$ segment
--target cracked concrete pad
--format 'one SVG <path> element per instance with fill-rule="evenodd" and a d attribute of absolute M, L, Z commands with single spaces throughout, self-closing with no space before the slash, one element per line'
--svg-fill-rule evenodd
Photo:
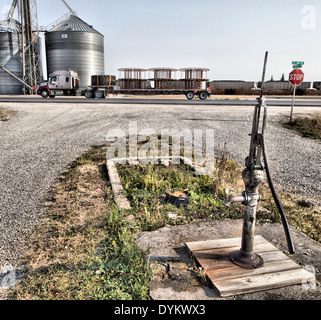
<path fill-rule="evenodd" d="M 197 270 L 185 247 L 185 243 L 190 242 L 217 239 L 236 238 L 242 236 L 242 220 L 229 220 L 225 221 L 201 222 L 193 224 L 176 226 L 168 226 L 155 231 L 142 233 L 138 239 L 139 246 L 148 252 L 148 257 L 151 266 L 154 271 L 154 275 L 151 281 L 150 292 L 152 299 L 157 300 L 210 300 L 221 299 L 210 285 L 202 271 Z M 289 255 L 282 225 L 278 224 L 259 224 L 256 228 L 256 234 L 262 236 L 300 265 L 316 275 L 317 282 L 313 283 L 292 286 L 236 296 L 223 299 L 264 300 L 321 300 L 321 288 L 319 284 L 321 268 L 321 245 L 306 236 L 297 230 L 291 227 L 291 232 L 296 251 L 295 255 Z"/>

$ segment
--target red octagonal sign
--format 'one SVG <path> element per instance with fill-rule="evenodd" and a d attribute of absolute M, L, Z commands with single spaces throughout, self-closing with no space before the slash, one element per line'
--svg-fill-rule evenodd
<path fill-rule="evenodd" d="M 295 69 L 290 73 L 289 77 L 289 81 L 290 81 L 292 85 L 297 86 L 301 84 L 304 80 L 304 74 L 301 69 Z"/>

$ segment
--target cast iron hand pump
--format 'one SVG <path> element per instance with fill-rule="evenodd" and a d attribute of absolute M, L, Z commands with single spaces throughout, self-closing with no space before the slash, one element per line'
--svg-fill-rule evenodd
<path fill-rule="evenodd" d="M 243 178 L 246 189 L 241 196 L 233 196 L 227 199 L 225 203 L 227 205 L 232 202 L 242 202 L 245 206 L 245 212 L 244 217 L 241 249 L 230 254 L 230 260 L 235 264 L 241 267 L 249 269 L 258 268 L 263 266 L 264 262 L 262 258 L 254 252 L 254 233 L 257 209 L 258 204 L 261 198 L 258 190 L 264 179 L 264 169 L 266 173 L 267 180 L 275 202 L 280 213 L 287 240 L 289 250 L 290 254 L 294 254 L 294 249 L 286 217 L 282 206 L 275 190 L 271 177 L 269 169 L 265 143 L 264 139 L 266 131 L 267 115 L 267 107 L 263 97 L 263 90 L 267 63 L 268 55 L 266 51 L 261 88 L 261 94 L 257 101 L 254 113 L 250 150 L 249 156 L 246 159 L 246 167 L 243 173 Z M 263 117 L 262 115 L 263 108 Z"/>

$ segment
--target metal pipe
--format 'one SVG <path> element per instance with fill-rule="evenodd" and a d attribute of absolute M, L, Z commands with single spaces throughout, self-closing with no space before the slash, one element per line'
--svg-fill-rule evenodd
<path fill-rule="evenodd" d="M 77 15 L 75 11 L 71 9 L 72 8 L 68 5 L 66 1 L 62 0 L 62 1 L 71 13 L 71 14 L 76 16 Z"/>
<path fill-rule="evenodd" d="M 14 12 L 17 5 L 18 0 L 13 0 L 13 2 L 11 6 L 10 10 L 8 14 L 8 18 L 13 18 Z"/>
<path fill-rule="evenodd" d="M 22 53 L 22 79 L 25 80 L 26 72 L 25 55 L 25 35 L 24 20 L 24 16 L 25 15 L 21 14 L 21 39 L 22 45 L 21 43 Z M 26 86 L 24 86 L 23 91 L 24 95 L 26 95 Z M 21 9 L 22 11 L 22 8 Z"/>
<path fill-rule="evenodd" d="M 29 85 L 25 82 L 23 81 L 12 73 L 2 66 L 0 66 L 0 70 L 1 69 L 7 73 L 18 81 L 20 82 L 29 88 L 29 89 L 34 90 L 34 88 Z"/>
<path fill-rule="evenodd" d="M 264 64 L 262 77 L 261 88 L 260 98 L 262 99 L 264 90 L 264 85 L 265 81 L 266 71 L 268 58 L 269 52 L 268 54 L 268 50 L 265 54 Z"/>
<path fill-rule="evenodd" d="M 224 205 L 224 206 L 229 207 L 231 203 L 236 202 L 244 203 L 246 200 L 245 195 L 244 197 L 244 193 L 243 195 L 231 196 L 225 200 Z"/>
<path fill-rule="evenodd" d="M 293 114 L 294 110 L 295 98 L 297 86 L 295 84 L 294 88 L 292 100 L 291 111 L 290 118 L 290 122 L 292 125 L 293 121 Z"/>
<path fill-rule="evenodd" d="M 254 253 L 254 238 L 256 217 L 258 202 L 260 201 L 261 197 L 258 191 L 259 187 L 263 181 L 264 177 L 264 173 L 263 170 L 257 170 L 252 166 L 245 169 L 243 173 L 243 179 L 247 190 L 243 193 L 245 200 L 243 203 L 245 206 L 243 224 L 241 249 L 230 254 L 230 260 L 235 264 L 241 267 L 248 269 L 258 268 L 264 265 L 263 259 L 258 255 Z"/>

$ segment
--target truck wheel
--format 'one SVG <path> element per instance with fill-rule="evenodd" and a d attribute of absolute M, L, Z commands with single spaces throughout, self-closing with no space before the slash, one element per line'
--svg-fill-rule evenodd
<path fill-rule="evenodd" d="M 190 100 L 194 99 L 194 95 L 195 96 L 193 92 L 188 92 L 186 95 L 187 99 Z"/>
<path fill-rule="evenodd" d="M 48 99 L 49 94 L 50 93 L 46 90 L 42 90 L 41 93 L 42 98 L 46 99 L 47 97 Z"/>
<path fill-rule="evenodd" d="M 208 97 L 208 93 L 205 91 L 201 92 L 200 91 L 199 98 L 202 100 L 206 100 Z"/>
<path fill-rule="evenodd" d="M 86 90 L 85 93 L 85 97 L 88 99 L 93 98 L 94 94 L 93 96 L 93 91 L 91 90 Z"/>
<path fill-rule="evenodd" d="M 97 99 L 101 99 L 104 98 L 104 92 L 101 90 L 96 90 L 95 92 L 95 96 Z"/>

